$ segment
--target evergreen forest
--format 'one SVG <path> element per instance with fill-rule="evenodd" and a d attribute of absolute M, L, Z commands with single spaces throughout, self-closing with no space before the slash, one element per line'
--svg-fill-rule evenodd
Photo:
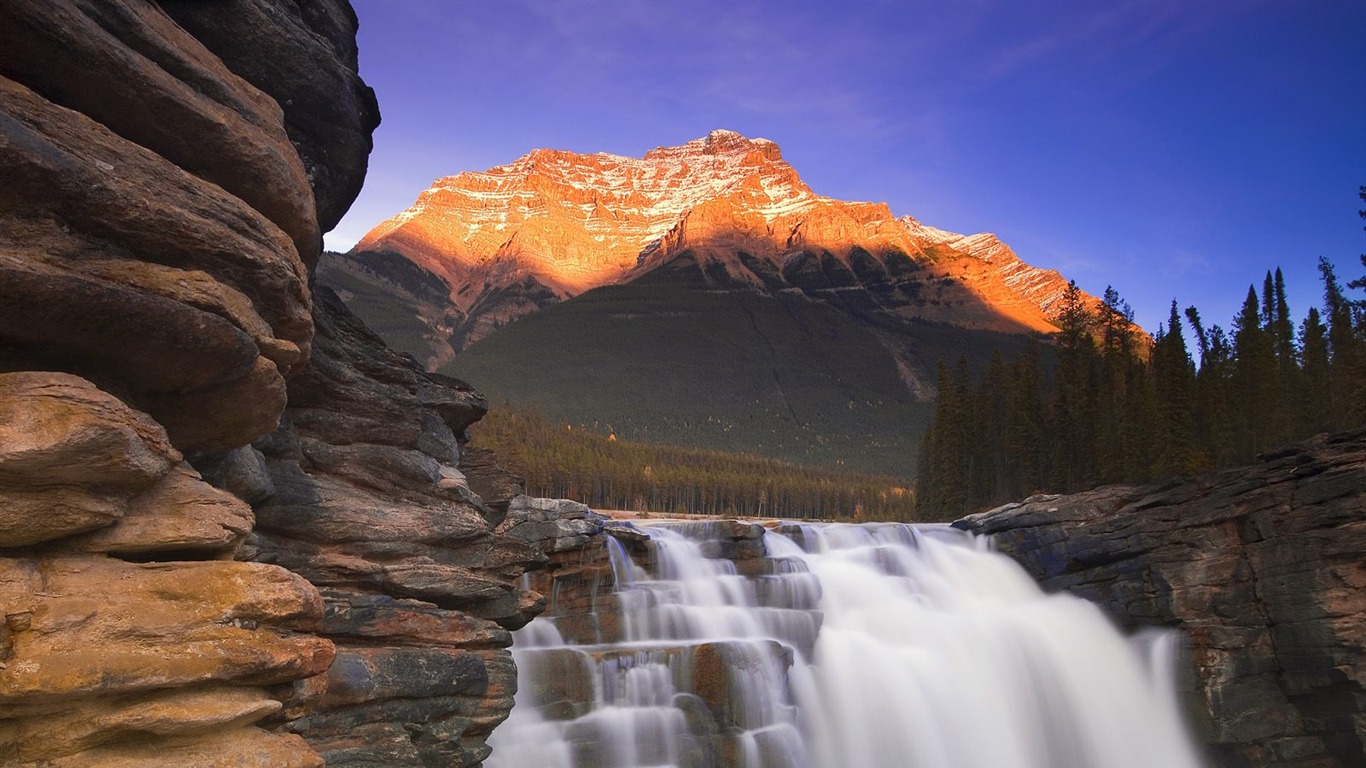
<path fill-rule="evenodd" d="M 524 477 L 526 493 L 533 496 L 577 499 L 594 508 L 672 514 L 679 513 L 797 518 L 911 521 L 914 504 L 905 482 L 892 477 L 807 466 L 744 454 L 624 440 L 547 419 L 535 410 L 518 410 L 506 405 L 493 409 L 471 429 L 477 444 L 495 449 L 502 464 Z"/>
<path fill-rule="evenodd" d="M 1075 283 L 1069 284 L 1056 320 L 1060 331 L 1048 340 L 1035 339 L 1010 358 L 997 350 L 983 370 L 974 372 L 966 358 L 939 363 L 934 417 L 920 441 L 914 485 L 892 476 L 805 465 L 740 453 L 628 440 L 545 417 L 534 409 L 496 408 L 471 429 L 478 443 L 497 450 L 501 461 L 523 477 L 528 495 L 577 499 L 597 509 L 793 518 L 918 521 L 949 520 L 1039 492 L 1072 493 L 1107 484 L 1158 482 L 1252 462 L 1263 452 L 1312 435 L 1366 425 L 1366 301 L 1354 297 L 1366 288 L 1366 272 L 1343 285 L 1329 260 L 1319 259 L 1324 304 L 1294 319 L 1281 270 L 1268 271 L 1260 287 L 1253 285 L 1228 328 L 1206 322 L 1197 308 L 1172 303 L 1169 317 L 1152 336 L 1134 324 L 1132 310 L 1112 287 L 1098 305 L 1089 304 Z"/>
<path fill-rule="evenodd" d="M 936 413 L 922 440 L 916 481 L 918 518 L 948 520 L 1039 492 L 1071 493 L 1106 484 L 1160 481 L 1253 462 L 1258 454 L 1295 440 L 1366 424 L 1366 301 L 1352 298 L 1348 291 L 1366 290 L 1366 273 L 1343 286 L 1326 258 L 1319 261 L 1324 303 L 1294 323 L 1280 269 L 1267 273 L 1260 290 L 1251 285 L 1241 309 L 1228 329 L 1207 322 L 1194 306 L 1181 311 L 1173 300 L 1169 319 L 1152 338 L 1133 325 L 1131 308 L 1109 287 L 1100 306 L 1088 309 L 1075 283 L 1070 285 L 1057 321 L 1061 329 L 1048 350 L 1036 345 L 1010 361 L 995 353 L 984 373 L 974 378 L 963 359 L 951 366 L 940 361 Z"/>

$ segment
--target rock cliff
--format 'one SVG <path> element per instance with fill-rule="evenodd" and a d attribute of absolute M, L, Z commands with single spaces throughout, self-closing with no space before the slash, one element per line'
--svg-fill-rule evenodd
<path fill-rule="evenodd" d="M 1018 560 L 1049 589 L 1070 591 L 1098 602 L 1121 624 L 1177 627 L 1186 634 L 1193 662 L 1190 688 L 1205 738 L 1219 765 L 1342 768 L 1366 764 L 1366 511 L 1366 431 L 1323 437 L 1263 456 L 1260 464 L 1164 487 L 1111 487 L 1066 497 L 1036 497 L 962 520 L 955 525 L 994 536 L 999 548 Z"/>
<path fill-rule="evenodd" d="M 488 755 L 485 738 L 510 709 L 516 681 L 508 631 L 520 627 L 542 608 L 541 597 L 517 587 L 522 570 L 545 558 L 521 539 L 493 533 L 507 511 L 506 479 L 480 462 L 462 463 L 465 429 L 485 413 L 484 398 L 461 382 L 419 371 L 411 361 L 389 350 L 324 289 L 315 298 L 316 343 L 310 365 L 289 383 L 290 403 L 280 430 L 231 454 L 203 458 L 209 476 L 253 502 L 258 523 L 242 553 L 252 560 L 280 565 L 308 579 L 322 591 L 321 635 L 335 643 L 336 659 L 325 675 L 298 683 L 286 701 L 292 720 L 284 728 L 303 735 L 331 766 L 463 766 L 476 764 Z"/>
<path fill-rule="evenodd" d="M 13 1 L 0 6 L 0 492 L 0 764 L 55 766 L 163 766 L 475 765 L 487 752 L 482 737 L 508 713 L 514 681 L 506 634 L 539 608 L 538 598 L 515 587 L 522 568 L 540 558 L 525 542 L 493 533 L 516 486 L 484 452 L 462 450 L 465 428 L 484 413 L 483 398 L 458 381 L 423 374 L 368 333 L 327 293 L 315 296 L 308 283 L 322 240 L 359 191 L 378 114 L 373 95 L 357 74 L 354 13 L 342 0 L 236 0 L 220 3 L 132 0 Z"/>

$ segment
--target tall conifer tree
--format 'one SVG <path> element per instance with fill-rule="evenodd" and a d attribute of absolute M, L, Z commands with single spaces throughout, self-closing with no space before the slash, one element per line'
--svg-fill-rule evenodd
<path fill-rule="evenodd" d="M 1052 484 L 1056 489 L 1067 490 L 1083 487 L 1093 481 L 1096 449 L 1095 426 L 1097 387 L 1095 383 L 1098 357 L 1093 335 L 1094 318 L 1082 300 L 1080 288 L 1072 281 L 1068 285 L 1063 297 L 1058 319 L 1057 352 L 1058 361 L 1055 376 L 1052 416 L 1055 434 L 1051 464 L 1053 469 Z"/>
<path fill-rule="evenodd" d="M 1257 453 L 1270 445 L 1274 436 L 1274 422 L 1278 418 L 1275 391 L 1276 371 L 1272 341 L 1264 329 L 1255 288 L 1249 285 L 1247 297 L 1234 325 L 1233 412 L 1236 419 L 1234 448 L 1236 459 L 1249 462 Z"/>
<path fill-rule="evenodd" d="M 1331 372 L 1327 329 L 1320 318 L 1317 308 L 1310 307 L 1300 332 L 1300 350 L 1301 372 L 1304 384 L 1297 402 L 1300 421 L 1306 430 L 1311 433 L 1329 429 L 1333 421 L 1331 406 L 1332 399 L 1330 383 Z"/>
<path fill-rule="evenodd" d="M 1366 418 L 1366 402 L 1362 401 L 1362 380 L 1366 378 L 1366 341 L 1362 338 L 1366 333 L 1366 328 L 1358 328 L 1356 305 L 1344 293 L 1331 263 L 1325 258 L 1320 258 L 1319 268 L 1324 284 L 1325 317 L 1327 321 L 1327 333 L 1330 356 L 1330 397 L 1331 411 L 1337 418 L 1333 427 L 1338 428 L 1357 423 Z"/>
<path fill-rule="evenodd" d="M 1156 401 L 1160 416 L 1159 430 L 1160 440 L 1155 470 L 1162 477 L 1189 475 L 1207 467 L 1207 460 L 1202 458 L 1196 443 L 1195 424 L 1195 368 L 1184 338 L 1177 302 L 1172 300 L 1168 321 L 1154 345 L 1152 364 Z"/>

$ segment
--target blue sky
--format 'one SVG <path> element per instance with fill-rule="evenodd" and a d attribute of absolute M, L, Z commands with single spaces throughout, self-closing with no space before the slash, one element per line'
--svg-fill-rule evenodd
<path fill-rule="evenodd" d="M 1173 297 L 1226 327 L 1247 291 L 1269 269 L 1284 268 L 1296 319 L 1321 297 L 1315 263 L 1327 255 L 1345 280 L 1362 272 L 1357 255 L 1366 251 L 1356 189 L 1366 183 L 1366 2 L 983 2 L 471 2 L 428 0 L 356 0 L 362 77 L 376 90 L 382 114 L 365 190 L 327 244 L 345 250 L 373 225 L 405 208 L 437 177 L 507 163 L 537 146 L 638 156 L 656 146 L 679 144 L 721 127 L 773 140 L 814 191 L 840 199 L 886 201 L 895 212 L 959 233 L 995 232 L 1029 263 L 1059 270 L 1094 294 L 1111 284 L 1136 308 L 1138 322 L 1155 331 Z"/>

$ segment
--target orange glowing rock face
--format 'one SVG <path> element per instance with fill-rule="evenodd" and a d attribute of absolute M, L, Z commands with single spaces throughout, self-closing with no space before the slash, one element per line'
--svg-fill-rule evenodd
<path fill-rule="evenodd" d="M 827 252 L 847 263 L 853 251 L 904 254 L 926 271 L 931 294 L 914 316 L 966 326 L 1012 331 L 1054 331 L 1049 315 L 1067 282 L 1055 272 L 1030 267 L 991 234 L 964 236 L 925 226 L 909 216 L 895 217 L 884 203 L 838 201 L 813 192 L 786 161 L 775 143 L 721 130 L 680 146 L 656 148 L 640 158 L 538 149 L 509 164 L 438 179 L 410 208 L 377 226 L 360 241 L 356 250 L 393 250 L 445 279 L 452 288 L 452 303 L 463 312 L 489 290 L 532 278 L 563 299 L 597 286 L 632 280 L 685 252 L 739 280 L 757 283 L 759 278 L 739 261 L 740 252 L 779 267 L 794 254 Z M 966 304 L 993 309 L 974 317 L 950 308 Z M 975 301 L 953 300 L 970 295 Z"/>

